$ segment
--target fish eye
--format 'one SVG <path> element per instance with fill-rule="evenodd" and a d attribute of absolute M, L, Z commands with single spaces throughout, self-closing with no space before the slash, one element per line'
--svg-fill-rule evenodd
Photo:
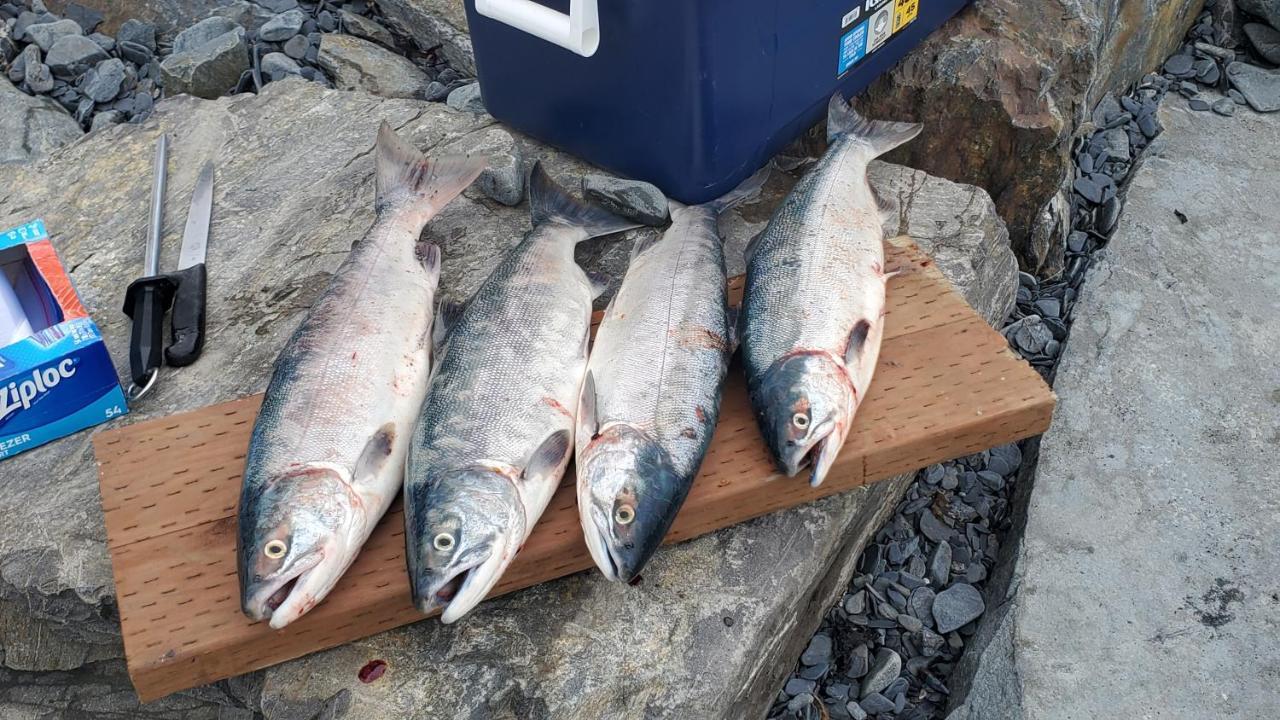
<path fill-rule="evenodd" d="M 282 557 L 287 553 L 288 547 L 282 540 L 272 540 L 265 545 L 263 552 L 269 558 L 274 559 L 278 559 Z"/>
<path fill-rule="evenodd" d="M 808 427 L 810 423 L 810 419 L 805 413 L 797 413 L 793 415 L 792 422 L 794 426 L 800 429 L 804 429 Z"/>
<path fill-rule="evenodd" d="M 451 534 L 442 532 L 436 535 L 433 540 L 433 545 L 438 551 L 445 552 L 451 551 L 455 547 L 455 542 L 454 538 Z"/>
<path fill-rule="evenodd" d="M 615 518 L 616 522 L 622 525 L 627 525 L 634 521 L 635 517 L 635 512 L 633 507 L 629 505 L 620 505 L 615 512 Z"/>

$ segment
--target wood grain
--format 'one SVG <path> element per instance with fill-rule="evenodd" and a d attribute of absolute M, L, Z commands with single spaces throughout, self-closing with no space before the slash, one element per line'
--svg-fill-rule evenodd
<path fill-rule="evenodd" d="M 327 601 L 281 632 L 247 619 L 240 611 L 235 552 L 236 508 L 245 453 L 261 396 L 253 396 L 187 413 L 101 432 L 94 441 L 128 667 L 139 696 L 146 701 L 364 637 L 423 618 L 411 605 L 405 569 L 402 513 L 397 501 Z M 704 466 L 666 541 L 679 542 L 763 515 L 937 462 L 1041 433 L 1049 426 L 1055 398 L 1039 376 L 1008 349 L 1005 340 L 972 311 L 924 254 L 902 237 L 887 245 L 887 268 L 902 273 L 890 281 L 886 332 L 875 380 L 840 456 L 822 487 L 812 489 L 803 479 L 783 479 L 773 466 L 752 417 L 740 368 L 734 366 L 725 392 L 721 420 Z M 493 593 L 502 594 L 592 567 L 578 520 L 571 468 L 526 546 Z M 729 286 L 735 299 L 741 292 L 740 278 Z"/>

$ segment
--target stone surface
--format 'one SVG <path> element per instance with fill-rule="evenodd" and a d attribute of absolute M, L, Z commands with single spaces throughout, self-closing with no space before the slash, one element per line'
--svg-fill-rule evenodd
<path fill-rule="evenodd" d="M 197 49 L 216 38 L 235 30 L 238 26 L 235 22 L 227 18 L 214 16 L 204 19 L 179 33 L 174 40 L 172 50 L 173 54 L 179 54 Z"/>
<path fill-rule="evenodd" d="M 385 97 L 402 98 L 420 98 L 429 80 L 427 75 L 405 58 L 369 41 L 348 35 L 336 34 L 325 34 L 321 40 L 318 59 L 320 66 L 330 78 L 337 89 L 360 90 Z"/>
<path fill-rule="evenodd" d="M 40 157 L 79 138 L 83 133 L 73 118 L 56 102 L 48 97 L 28 95 L 18 90 L 4 77 L 0 75 L 0 164 L 23 163 Z M 3 574 L 3 560 L 0 554 L 0 578 Z M 0 592 L 0 601 L 5 597 Z"/>
<path fill-rule="evenodd" d="M 249 68 L 249 57 L 244 28 L 237 27 L 233 30 L 186 50 L 169 56 L 160 64 L 162 84 L 169 94 L 186 93 L 208 99 L 219 97 L 235 86 L 244 71 Z"/>
<path fill-rule="evenodd" d="M 886 158 L 935 175 L 987 188 L 1007 223 L 1023 267 L 1052 271 L 1062 266 L 1061 247 L 1067 231 L 1065 201 L 1058 201 L 1052 212 L 1044 211 L 1071 182 L 1070 137 L 1104 95 L 1125 89 L 1163 61 L 1179 43 L 1199 11 L 1203 0 L 1084 0 L 1065 4 L 1043 0 L 990 0 L 971 5 L 880 78 L 856 102 L 867 116 L 924 122 L 924 133 Z"/>
<path fill-rule="evenodd" d="M 1258 23 L 1248 23 L 1243 26 L 1243 30 L 1250 43 L 1258 53 L 1270 63 L 1280 65 L 1280 31 L 1266 25 Z"/>
<path fill-rule="evenodd" d="M 126 78 L 126 68 L 124 62 L 116 57 L 101 62 L 92 70 L 86 74 L 83 90 L 84 94 L 96 102 L 101 103 L 110 102 L 118 95 Z"/>
<path fill-rule="evenodd" d="M 650 183 L 600 174 L 593 174 L 583 177 L 582 188 L 584 195 L 617 214 L 651 226 L 661 226 L 666 224 L 669 218 L 669 208 L 667 199 L 661 190 Z"/>
<path fill-rule="evenodd" d="M 1236 4 L 1242 9 L 1251 14 L 1259 17 L 1275 28 L 1280 29 L 1280 0 L 1236 0 Z"/>
<path fill-rule="evenodd" d="M 469 76 L 476 75 L 475 61 L 462 0 L 376 0 L 378 5 L 391 29 L 409 38 L 424 52 L 437 47 L 453 68 Z"/>
<path fill-rule="evenodd" d="M 1022 544 L 1015 552 L 1010 591 L 991 603 L 988 646 L 976 659 L 977 670 L 967 700 L 951 720 L 1122 717 L 1280 718 L 1280 697 L 1274 691 L 1280 648 L 1274 640 L 1280 575 L 1280 487 L 1274 482 L 1280 461 L 1280 367 L 1274 362 L 1280 331 L 1275 319 L 1280 288 L 1280 177 L 1280 115 L 1259 115 L 1242 109 L 1230 123 L 1165 102 L 1159 113 L 1165 131 L 1135 172 L 1118 230 L 1084 285 L 1055 385 L 1060 400 L 1051 430 L 1044 436 Z M 1205 378 L 1222 378 L 1206 393 Z"/>
<path fill-rule="evenodd" d="M 286 76 L 299 74 L 301 69 L 297 62 L 285 54 L 273 52 L 261 57 L 261 72 L 268 76 L 271 80 L 279 80 Z"/>
<path fill-rule="evenodd" d="M 251 5 L 243 0 L 47 0 L 47 5 L 53 13 L 62 14 L 71 1 L 101 12 L 105 20 L 98 30 L 114 36 L 124 23 L 132 18 L 153 24 L 165 38 L 171 39 L 175 33 L 211 15 Z M 256 5 L 252 5 L 262 16 L 269 17 L 270 13 Z"/>
<path fill-rule="evenodd" d="M 259 29 L 259 39 L 270 42 L 282 42 L 301 32 L 303 24 L 308 16 L 298 9 L 293 9 L 276 16 L 267 22 Z"/>
<path fill-rule="evenodd" d="M 1242 62 L 1235 62 L 1228 66 L 1228 75 L 1232 84 L 1246 99 L 1251 107 L 1260 112 L 1272 112 L 1280 110 L 1280 70 L 1268 70 Z"/>
<path fill-rule="evenodd" d="M 456 88 L 449 93 L 447 99 L 449 106 L 459 110 L 476 113 L 482 113 L 486 112 L 479 83 L 470 83 Z"/>
<path fill-rule="evenodd" d="M 83 35 L 83 29 L 74 20 L 64 19 L 55 22 L 31 25 L 27 29 L 28 37 L 44 51 L 48 52 L 59 38 L 70 35 Z"/>
<path fill-rule="evenodd" d="M 395 49 L 395 41 L 389 30 L 373 20 L 346 10 L 342 10 L 339 15 L 343 27 L 351 34 L 361 38 L 375 42 L 391 49 Z"/>
<path fill-rule="evenodd" d="M 79 75 L 100 61 L 108 59 L 107 53 L 93 41 L 81 35 L 65 35 L 56 40 L 45 58 L 45 62 L 56 76 L 69 79 Z"/>

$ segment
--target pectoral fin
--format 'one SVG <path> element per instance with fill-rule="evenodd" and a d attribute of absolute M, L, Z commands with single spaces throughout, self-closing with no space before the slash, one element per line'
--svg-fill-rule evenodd
<path fill-rule="evenodd" d="M 571 433 L 567 430 L 558 430 L 547 437 L 531 455 L 522 474 L 523 479 L 530 480 L 544 478 L 554 475 L 566 459 L 570 450 L 571 440 Z"/>
<path fill-rule="evenodd" d="M 355 465 L 352 476 L 355 483 L 369 482 L 380 476 L 385 470 L 392 453 L 392 448 L 397 436 L 394 423 L 387 423 L 380 428 L 367 443 Z"/>

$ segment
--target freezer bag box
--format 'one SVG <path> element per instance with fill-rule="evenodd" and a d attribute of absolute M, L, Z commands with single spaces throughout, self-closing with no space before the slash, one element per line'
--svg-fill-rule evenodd
<path fill-rule="evenodd" d="M 728 192 L 824 116 L 831 96 L 838 91 L 849 97 L 861 91 L 964 6 L 967 0 L 576 0 L 464 0 L 484 105 L 495 118 L 536 138 L 619 173 L 656 184 L 670 196 L 686 203 L 702 203 Z"/>
<path fill-rule="evenodd" d="M 126 401 L 100 331 L 84 309 L 51 244 L 42 220 L 0 232 L 0 460 L 126 413 Z"/>

